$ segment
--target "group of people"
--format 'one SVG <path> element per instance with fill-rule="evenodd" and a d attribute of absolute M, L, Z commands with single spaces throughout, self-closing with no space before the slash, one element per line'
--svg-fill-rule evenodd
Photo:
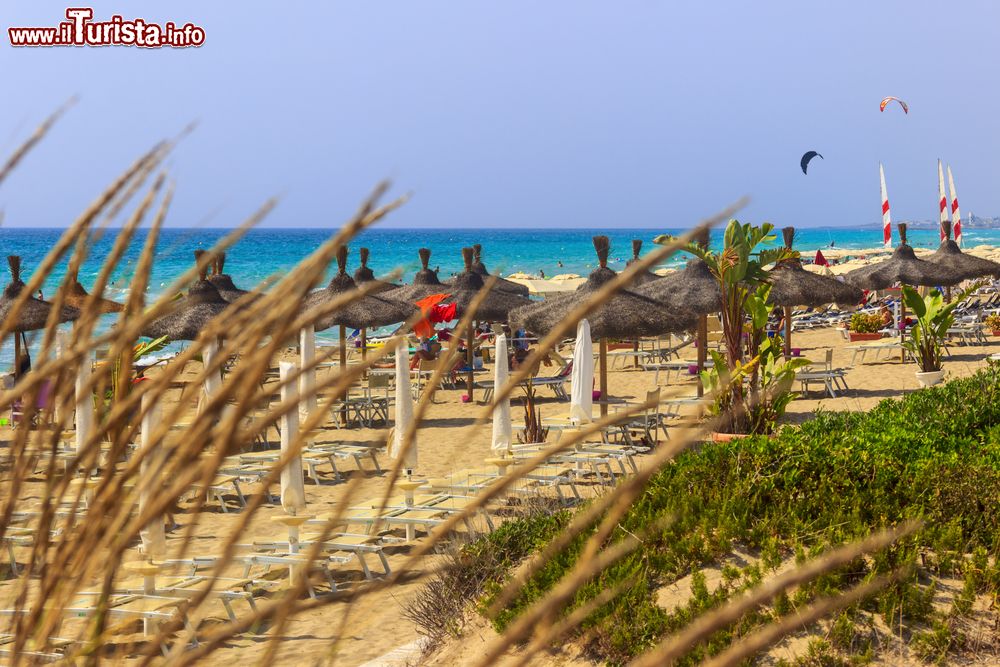
<path fill-rule="evenodd" d="M 445 328 L 436 332 L 434 336 L 418 338 L 417 346 L 410 363 L 410 369 L 418 369 L 423 361 L 433 361 L 439 359 L 443 349 L 443 343 L 451 341 L 455 334 L 452 330 Z M 516 370 L 528 355 L 530 348 L 527 332 L 522 328 L 512 332 L 510 327 L 505 324 L 501 330 L 511 342 L 509 350 L 509 365 L 512 370 Z M 483 343 L 493 339 L 496 333 L 488 323 L 481 323 L 477 329 L 473 341 L 473 369 L 478 370 L 483 368 L 483 356 L 480 348 Z M 458 341 L 459 356 L 456 366 L 451 372 L 467 370 L 468 341 L 461 337 Z"/>

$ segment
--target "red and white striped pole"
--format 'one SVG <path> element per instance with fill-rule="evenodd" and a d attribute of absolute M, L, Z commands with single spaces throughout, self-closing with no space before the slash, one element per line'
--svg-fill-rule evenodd
<path fill-rule="evenodd" d="M 889 200 L 888 200 L 883 167 L 881 163 L 879 164 L 880 176 L 881 206 L 883 222 L 883 240 L 885 249 L 891 249 L 892 245 L 891 236 L 891 221 Z"/>
<path fill-rule="evenodd" d="M 948 203 L 944 187 L 944 179 L 941 160 L 939 158 L 938 165 L 939 206 L 939 225 L 940 241 L 944 242 L 947 237 L 945 231 L 945 225 L 948 221 Z"/>
<path fill-rule="evenodd" d="M 961 215 L 956 191 L 950 166 L 947 169 L 950 195 L 951 199 L 951 206 L 952 228 L 955 242 L 960 248 L 962 245 L 962 238 Z"/>

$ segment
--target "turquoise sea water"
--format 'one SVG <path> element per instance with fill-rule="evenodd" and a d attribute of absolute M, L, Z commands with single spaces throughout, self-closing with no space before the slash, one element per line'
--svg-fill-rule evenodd
<path fill-rule="evenodd" d="M 645 252 L 651 250 L 653 237 L 662 233 L 681 233 L 679 229 L 619 229 L 611 231 L 587 229 L 530 230 L 516 229 L 454 229 L 407 230 L 369 229 L 352 243 L 348 266 L 350 273 L 358 266 L 357 249 L 363 245 L 371 249 L 370 265 L 378 276 L 399 268 L 407 279 L 418 269 L 417 248 L 428 247 L 433 251 L 430 268 L 440 267 L 442 279 L 462 269 L 461 248 L 476 243 L 484 244 L 484 262 L 491 272 L 507 274 L 518 271 L 549 276 L 565 272 L 585 275 L 597 265 L 591 239 L 595 233 L 607 233 L 611 239 L 610 268 L 620 269 L 631 256 L 631 239 L 643 239 Z M 322 229 L 262 229 L 252 229 L 228 251 L 226 269 L 238 286 L 248 289 L 269 276 L 279 275 L 294 266 L 334 232 Z M 151 284 L 151 297 L 157 295 L 193 263 L 193 250 L 210 247 L 229 231 L 222 229 L 165 229 L 160 238 Z M 881 229 L 873 227 L 857 228 L 821 228 L 797 230 L 795 246 L 806 258 L 834 243 L 836 248 L 871 248 L 881 244 Z M 61 230 L 0 228 L 0 244 L 4 255 L 21 254 L 25 280 L 61 235 Z M 93 242 L 89 256 L 80 273 L 81 284 L 89 288 L 114 240 L 115 232 L 111 230 Z M 116 270 L 109 297 L 121 300 L 126 293 L 133 265 L 141 250 L 144 235 L 135 238 L 121 266 Z M 966 248 L 985 243 L 1000 244 L 1000 229 L 978 229 L 965 232 Z M 937 247 L 936 230 L 910 230 L 910 241 L 913 246 Z M 63 274 L 64 263 L 55 270 L 42 289 L 44 294 L 51 294 Z M 0 352 L 0 363 L 7 365 L 13 357 L 10 340 Z M 666 262 L 670 266 L 685 260 L 683 254 Z M 715 232 L 715 241 L 721 240 L 721 232 Z"/>

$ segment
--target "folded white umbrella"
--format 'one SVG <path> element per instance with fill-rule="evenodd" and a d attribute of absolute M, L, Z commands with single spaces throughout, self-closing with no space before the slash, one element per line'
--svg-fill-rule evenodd
<path fill-rule="evenodd" d="M 77 454 L 81 453 L 85 444 L 92 433 L 95 421 L 94 412 L 93 390 L 90 385 L 92 365 L 88 354 L 77 364 L 77 376 L 75 382 L 75 437 Z"/>
<path fill-rule="evenodd" d="M 289 514 L 295 514 L 306 507 L 302 461 L 299 454 L 290 459 L 287 465 L 282 469 L 280 483 L 282 508 Z M 299 427 L 298 410 L 289 410 L 281 418 L 281 449 L 282 457 L 286 456 L 298 434 Z M 297 368 L 295 364 L 290 362 L 279 362 L 279 375 L 281 386 L 281 398 L 283 403 L 294 401 L 299 396 L 296 384 L 288 382 L 288 378 L 295 374 Z"/>
<path fill-rule="evenodd" d="M 406 341 L 402 340 L 396 349 L 395 380 L 395 407 L 393 436 L 389 452 L 390 458 L 397 459 L 403 455 L 403 442 L 406 433 L 413 421 L 413 400 L 411 391 L 409 365 L 408 348 Z M 417 467 L 417 441 L 415 433 L 408 447 L 403 460 L 403 467 L 410 473 Z"/>
<path fill-rule="evenodd" d="M 222 384 L 221 368 L 216 368 L 215 370 L 207 374 L 203 384 L 206 397 L 206 402 L 212 399 L 221 388 Z M 207 342 L 203 349 L 203 355 L 202 353 L 204 367 L 208 368 L 215 364 L 219 353 L 219 342 L 217 338 L 214 338 Z"/>
<path fill-rule="evenodd" d="M 305 369 L 299 379 L 299 393 L 304 399 L 300 404 L 299 413 L 300 421 L 305 421 L 317 408 L 317 399 L 315 391 L 316 379 L 316 374 L 314 363 L 316 348 L 314 325 L 310 324 L 304 327 L 300 332 L 300 360 L 301 368 Z"/>
<path fill-rule="evenodd" d="M 161 407 L 157 401 L 150 405 L 151 398 L 147 395 L 143 395 L 140 409 L 144 412 L 141 425 L 140 449 L 143 454 L 140 470 L 139 503 L 140 516 L 152 500 L 157 497 L 161 484 L 161 467 L 163 463 L 162 449 L 159 441 L 154 441 L 153 436 L 160 423 Z M 149 560 L 162 560 L 166 553 L 165 533 L 163 517 L 158 515 L 139 531 L 145 556 Z"/>
<path fill-rule="evenodd" d="M 581 423 L 592 421 L 594 369 L 594 359 L 589 320 L 583 319 L 578 322 L 576 340 L 573 355 L 573 365 L 571 377 L 571 391 L 570 420 Z"/>
<path fill-rule="evenodd" d="M 510 452 L 513 434 L 509 398 L 505 399 L 495 406 L 493 410 L 492 436 L 491 449 L 495 454 L 502 455 Z M 495 340 L 495 367 L 494 388 L 497 393 L 507 383 L 509 374 L 506 336 L 500 333 Z"/>

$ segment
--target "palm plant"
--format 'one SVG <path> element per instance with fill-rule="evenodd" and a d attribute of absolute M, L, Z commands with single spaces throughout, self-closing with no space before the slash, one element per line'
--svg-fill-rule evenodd
<path fill-rule="evenodd" d="M 721 313 L 726 365 L 731 381 L 721 384 L 728 396 L 722 399 L 722 403 L 733 407 L 725 427 L 736 433 L 747 433 L 751 421 L 747 413 L 747 393 L 743 382 L 737 379 L 744 377 L 750 378 L 751 392 L 756 393 L 759 387 L 759 377 L 754 367 L 745 369 L 744 324 L 747 320 L 749 299 L 763 286 L 769 284 L 767 267 L 781 261 L 796 258 L 799 253 L 785 248 L 758 248 L 762 243 L 774 241 L 773 226 L 768 222 L 757 226 L 732 219 L 725 230 L 723 250 L 717 252 L 696 244 L 690 244 L 684 249 L 704 261 L 719 284 L 722 304 Z M 757 349 L 749 349 L 752 358 L 756 358 Z M 668 237 L 658 237 L 655 241 L 662 244 Z"/>
<path fill-rule="evenodd" d="M 903 343 L 904 348 L 912 354 L 923 372 L 933 372 L 941 370 L 941 359 L 942 343 L 954 321 L 954 308 L 970 293 L 970 289 L 949 303 L 945 303 L 943 295 L 937 290 L 933 290 L 925 297 L 921 297 L 919 293 L 911 287 L 902 285 L 903 300 L 916 316 L 916 323 L 911 329 L 909 336 Z"/>

